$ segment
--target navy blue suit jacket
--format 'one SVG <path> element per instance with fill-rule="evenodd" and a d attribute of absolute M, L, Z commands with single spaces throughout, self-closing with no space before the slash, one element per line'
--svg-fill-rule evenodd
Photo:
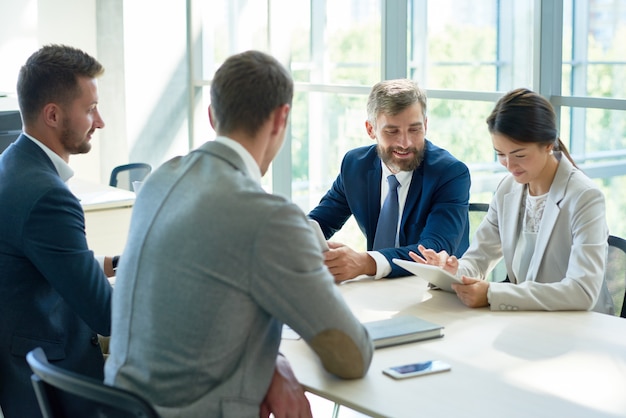
<path fill-rule="evenodd" d="M 424 160 L 418 168 L 414 171 L 403 212 L 399 232 L 399 247 L 378 250 L 390 263 L 392 271 L 388 277 L 395 277 L 410 274 L 392 262 L 393 257 L 410 260 L 408 252 L 413 251 L 419 254 L 416 246 L 420 244 L 438 251 L 443 250 L 460 257 L 469 246 L 469 228 L 468 211 L 470 176 L 467 166 L 455 158 L 447 151 L 434 145 L 426 139 Z M 340 173 L 331 188 L 321 200 L 318 206 L 309 213 L 309 217 L 316 220 L 320 225 L 327 239 L 340 229 L 352 214 L 367 240 L 367 250 L 372 250 L 380 209 L 382 166 L 376 150 L 376 144 L 348 151 L 343 160 Z"/>
<path fill-rule="evenodd" d="M 23 135 L 0 155 L 0 402 L 5 418 L 18 418 L 41 417 L 30 379 L 32 373 L 24 357 L 34 347 L 42 347 L 50 361 L 61 367 L 103 380 L 103 358 L 96 334 L 110 335 L 112 288 L 86 243 L 84 214 L 80 203 L 61 179 L 50 159 L 38 145 Z"/>

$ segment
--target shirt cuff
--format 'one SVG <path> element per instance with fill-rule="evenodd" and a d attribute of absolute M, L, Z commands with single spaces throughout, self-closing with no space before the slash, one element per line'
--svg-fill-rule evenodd
<path fill-rule="evenodd" d="M 104 272 L 104 264 L 105 256 L 97 255 L 95 255 L 95 258 L 103 272 Z"/>
<path fill-rule="evenodd" d="M 490 282 L 489 285 L 487 292 L 487 299 L 491 310 L 492 309 L 495 303 L 493 298 L 497 299 L 497 292 L 498 286 L 502 285 L 506 285 L 504 283 L 492 282 Z M 494 287 L 495 284 L 495 289 Z"/>
<path fill-rule="evenodd" d="M 368 251 L 367 253 L 373 258 L 376 264 L 376 272 L 375 276 L 369 276 L 376 280 L 377 280 L 387 276 L 391 273 L 392 269 L 390 264 L 384 255 L 377 251 Z"/>

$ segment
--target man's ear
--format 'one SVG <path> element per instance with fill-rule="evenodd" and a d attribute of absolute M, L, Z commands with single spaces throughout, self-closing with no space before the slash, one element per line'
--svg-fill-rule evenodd
<path fill-rule="evenodd" d="M 42 114 L 43 120 L 46 125 L 50 127 L 58 127 L 62 119 L 62 110 L 57 104 L 53 103 L 48 103 L 43 107 Z"/>
<path fill-rule="evenodd" d="M 276 134 L 282 130 L 286 129 L 289 114 L 290 110 L 290 105 L 286 104 L 280 106 L 275 110 L 273 119 L 272 134 Z"/>
<path fill-rule="evenodd" d="M 216 121 L 214 121 L 214 118 L 211 105 L 209 105 L 208 110 L 208 115 L 211 127 L 213 128 L 213 130 L 217 132 Z"/>
<path fill-rule="evenodd" d="M 373 126 L 368 119 L 365 122 L 365 127 L 368 135 L 371 139 L 376 140 L 376 136 L 374 127 Z"/>

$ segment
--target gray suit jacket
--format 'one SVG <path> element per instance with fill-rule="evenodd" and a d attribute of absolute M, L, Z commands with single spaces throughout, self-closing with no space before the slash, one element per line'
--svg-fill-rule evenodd
<path fill-rule="evenodd" d="M 153 173 L 144 184 L 134 207 L 127 246 L 121 258 L 114 295 L 111 352 L 105 368 L 106 382 L 136 391 L 154 403 L 163 417 L 256 417 L 272 376 L 281 336 L 282 323 L 288 323 L 316 351 L 328 371 L 347 378 L 360 377 L 368 370 L 373 350 L 368 334 L 346 305 L 324 264 L 320 246 L 302 211 L 284 198 L 266 193 L 247 173 L 241 157 L 224 143 L 209 142 L 188 155 L 170 160 Z"/>
<path fill-rule="evenodd" d="M 462 257 L 457 275 L 463 274 L 471 277 L 484 278 L 503 256 L 508 276 L 513 285 L 506 283 L 491 283 L 489 293 L 489 299 L 492 310 L 593 310 L 606 313 L 613 313 L 613 305 L 604 278 L 604 272 L 608 247 L 608 231 L 605 214 L 605 200 L 603 194 L 593 182 L 563 157 L 551 186 L 538 233 L 536 245 L 528 271 L 527 280 L 517 279 L 512 268 L 513 255 L 517 244 L 523 211 L 523 199 L 525 185 L 515 182 L 512 176 L 506 176 L 497 189 L 487 215 L 477 230 L 469 249 Z"/>

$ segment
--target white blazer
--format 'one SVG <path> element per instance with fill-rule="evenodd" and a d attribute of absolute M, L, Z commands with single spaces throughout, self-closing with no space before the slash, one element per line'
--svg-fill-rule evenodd
<path fill-rule="evenodd" d="M 525 185 L 517 183 L 511 175 L 506 176 L 498 186 L 486 216 L 478 228 L 468 250 L 459 261 L 458 275 L 484 279 L 503 256 L 510 283 L 490 283 L 488 298 L 492 310 L 591 310 L 613 314 L 613 304 L 604 279 L 604 272 L 608 250 L 608 229 L 605 216 L 605 199 L 599 187 L 557 152 L 560 162 L 548 195 L 526 281 L 519 281 L 512 269 L 512 260 L 520 233 L 524 210 L 523 199 Z"/>

